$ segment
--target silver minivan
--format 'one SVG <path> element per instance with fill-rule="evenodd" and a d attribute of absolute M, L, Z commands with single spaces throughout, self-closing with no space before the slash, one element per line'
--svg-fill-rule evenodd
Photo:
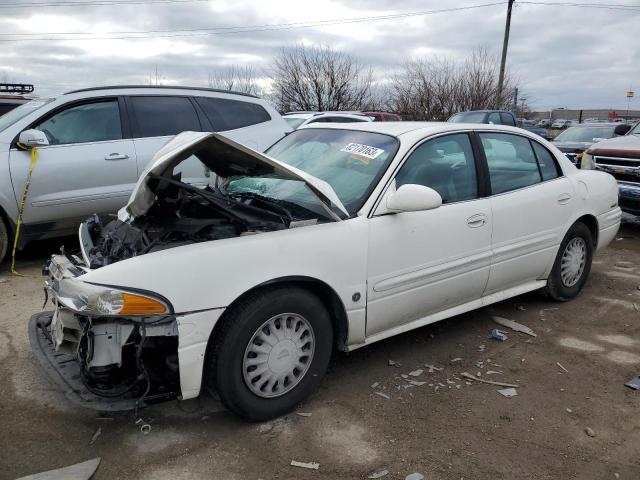
<path fill-rule="evenodd" d="M 226 136 L 255 150 L 263 151 L 292 130 L 273 107 L 263 100 L 246 94 L 204 88 L 137 86 L 119 86 L 78 90 L 55 97 L 33 100 L 0 117 L 0 262 L 5 256 L 17 222 L 18 208 L 31 163 L 31 152 L 24 147 L 37 146 L 37 158 L 23 214 L 23 225 L 19 240 L 19 248 L 35 239 L 56 237 L 74 233 L 80 221 L 94 213 L 103 214 L 114 213 L 125 204 L 138 178 L 155 153 L 175 135 L 183 131 L 207 131 L 222 132 Z M 184 163 L 180 171 L 183 180 L 204 186 L 210 179 L 202 164 L 194 157 Z"/>

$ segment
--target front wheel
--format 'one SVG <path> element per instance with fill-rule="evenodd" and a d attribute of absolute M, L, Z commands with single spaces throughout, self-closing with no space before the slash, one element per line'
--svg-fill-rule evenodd
<path fill-rule="evenodd" d="M 327 368 L 333 344 L 333 330 L 330 316 L 319 298 L 307 290 L 296 287 L 274 287 L 266 290 L 254 292 L 232 307 L 226 316 L 208 354 L 207 364 L 209 385 L 213 384 L 222 401 L 228 409 L 248 420 L 265 420 L 279 416 L 291 410 L 317 388 Z"/>
<path fill-rule="evenodd" d="M 579 294 L 587 280 L 591 267 L 593 252 L 593 239 L 589 228 L 582 223 L 576 223 L 570 228 L 561 244 L 547 284 L 546 291 L 550 297 L 558 301 L 568 301 Z"/>

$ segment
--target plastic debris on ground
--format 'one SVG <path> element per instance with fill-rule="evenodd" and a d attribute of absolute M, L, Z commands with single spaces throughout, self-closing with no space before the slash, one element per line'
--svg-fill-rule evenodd
<path fill-rule="evenodd" d="M 640 390 L 640 376 L 630 380 L 624 384 L 626 386 L 634 390 Z"/>
<path fill-rule="evenodd" d="M 491 332 L 491 338 L 504 342 L 504 341 L 508 340 L 508 338 L 507 334 L 503 331 L 497 329 L 493 329 Z"/>
<path fill-rule="evenodd" d="M 384 470 L 373 472 L 366 477 L 369 479 L 376 479 L 381 478 L 389 474 L 389 471 L 385 469 Z"/>
<path fill-rule="evenodd" d="M 518 395 L 517 390 L 514 388 L 507 388 L 503 389 L 497 390 L 497 392 L 506 397 L 510 398 Z"/>
<path fill-rule="evenodd" d="M 390 399 L 390 396 L 387 395 L 381 392 L 377 391 L 373 393 L 375 393 L 375 394 L 388 400 Z"/>
<path fill-rule="evenodd" d="M 458 357 L 457 358 L 451 359 L 450 362 L 451 363 L 459 362 L 462 361 L 462 358 Z"/>
<path fill-rule="evenodd" d="M 418 369 L 408 373 L 410 374 L 408 375 L 416 377 L 422 374 L 423 372 L 423 370 L 422 369 Z"/>
<path fill-rule="evenodd" d="M 401 364 L 393 360 L 388 360 L 388 365 L 390 366 L 401 367 Z"/>
<path fill-rule="evenodd" d="M 418 473 L 411 473 L 405 477 L 405 480 L 424 480 L 425 477 L 422 474 Z"/>
<path fill-rule="evenodd" d="M 556 362 L 556 365 L 560 368 L 566 373 L 570 373 L 569 372 L 563 365 L 558 362 Z"/>
<path fill-rule="evenodd" d="M 589 427 L 586 427 L 585 429 L 585 433 L 590 437 L 595 437 L 596 435 L 594 431 L 594 430 Z"/>
<path fill-rule="evenodd" d="M 538 336 L 528 327 L 517 322 L 502 317 L 494 316 L 492 318 L 494 322 L 502 326 L 509 328 L 514 331 L 524 333 L 534 337 Z"/>
<path fill-rule="evenodd" d="M 292 466 L 309 469 L 318 470 L 320 465 L 319 463 L 313 462 L 300 462 L 293 460 L 292 460 L 290 464 Z"/>
<path fill-rule="evenodd" d="M 519 385 L 492 381 L 479 378 L 472 375 L 467 372 L 462 372 L 461 376 L 469 379 L 483 383 L 506 387 L 517 388 L 519 387 Z"/>
<path fill-rule="evenodd" d="M 427 369 L 428 367 L 428 373 L 433 373 L 438 371 L 442 371 L 443 369 L 430 364 L 426 364 L 424 365 Z"/>
<path fill-rule="evenodd" d="M 297 415 L 303 417 L 308 417 L 312 416 L 312 413 L 306 412 L 296 412 Z"/>
<path fill-rule="evenodd" d="M 101 459 L 99 457 L 80 463 L 62 468 L 22 477 L 16 480 L 58 480 L 62 479 L 67 480 L 89 480 L 93 477 L 100 463 Z"/>
<path fill-rule="evenodd" d="M 101 428 L 99 427 L 94 434 L 91 439 L 89 443 L 89 445 L 93 445 L 102 432 Z"/>

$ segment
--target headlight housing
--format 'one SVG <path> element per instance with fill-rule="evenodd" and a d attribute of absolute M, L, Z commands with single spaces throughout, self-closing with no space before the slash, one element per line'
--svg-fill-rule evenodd
<path fill-rule="evenodd" d="M 139 293 L 108 286 L 95 285 L 74 279 L 65 278 L 60 280 L 55 290 L 58 301 L 69 309 L 87 316 L 150 316 L 168 314 L 172 313 L 171 309 L 167 302 L 151 295 Z"/>
<path fill-rule="evenodd" d="M 593 156 L 589 153 L 585 151 L 582 155 L 581 162 L 581 169 L 594 169 L 595 167 L 593 160 Z"/>

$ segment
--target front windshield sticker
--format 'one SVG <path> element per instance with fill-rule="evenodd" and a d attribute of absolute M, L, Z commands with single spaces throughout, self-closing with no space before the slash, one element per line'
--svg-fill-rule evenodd
<path fill-rule="evenodd" d="M 353 155 L 366 158 L 370 160 L 374 159 L 381 155 L 385 151 L 376 147 L 361 144 L 357 143 L 350 143 L 340 150 L 340 151 L 352 154 Z"/>

